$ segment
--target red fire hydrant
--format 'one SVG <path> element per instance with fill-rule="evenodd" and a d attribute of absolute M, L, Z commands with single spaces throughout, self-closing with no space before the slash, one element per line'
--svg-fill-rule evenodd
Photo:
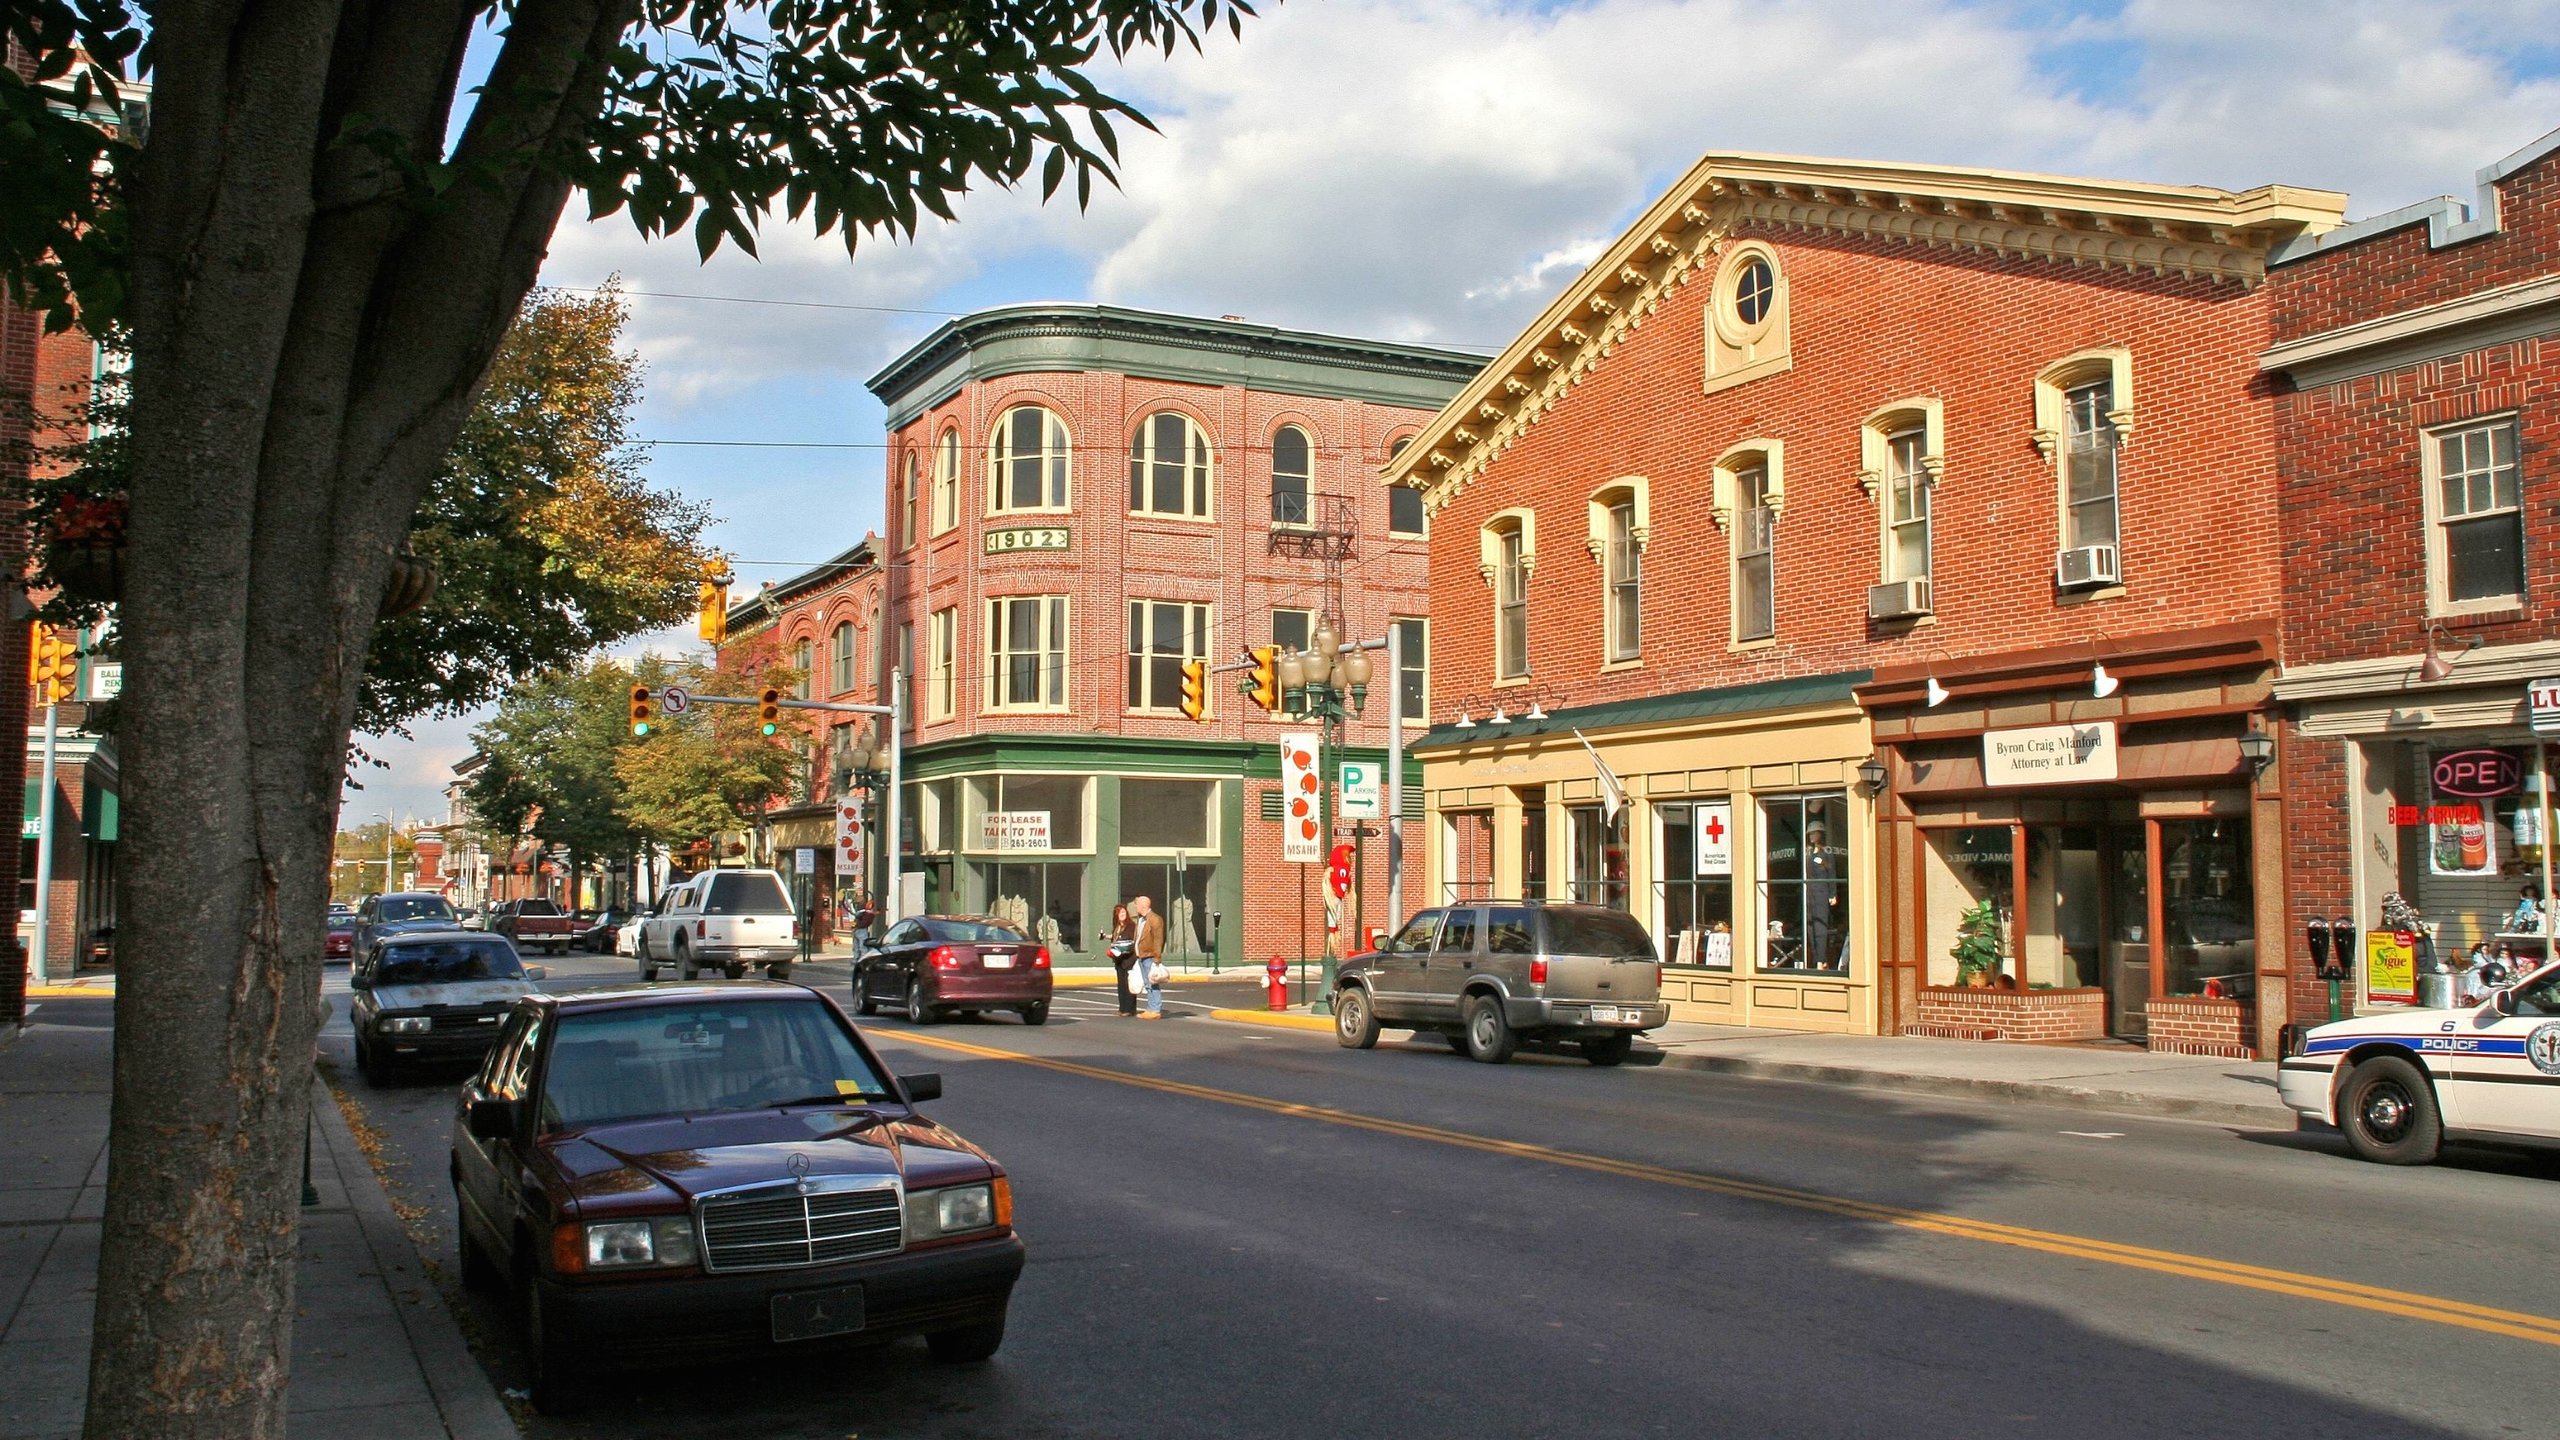
<path fill-rule="evenodd" d="M 1284 958 L 1276 953 L 1267 963 L 1268 1008 L 1273 1011 L 1282 1011 L 1288 1009 L 1287 988 L 1287 967 Z"/>

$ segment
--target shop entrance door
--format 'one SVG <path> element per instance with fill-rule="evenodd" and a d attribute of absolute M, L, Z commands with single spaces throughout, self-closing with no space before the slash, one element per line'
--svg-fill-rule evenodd
<path fill-rule="evenodd" d="M 2151 994 L 2152 949 L 2148 926 L 2150 861 L 2145 828 L 2137 824 L 2108 826 L 2105 836 L 2108 907 L 2102 983 L 2107 992 L 2108 1034 L 2114 1037 L 2137 1042 L 2147 1040 L 2147 1002 Z"/>

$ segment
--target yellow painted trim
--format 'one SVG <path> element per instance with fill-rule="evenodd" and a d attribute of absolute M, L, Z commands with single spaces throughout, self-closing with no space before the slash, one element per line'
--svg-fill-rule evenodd
<path fill-rule="evenodd" d="M 1244 1009 L 1215 1009 L 1210 1012 L 1209 1018 L 1221 1021 L 1332 1033 L 1336 1027 L 1332 1018 L 1295 1010 L 1274 1012 Z"/>
<path fill-rule="evenodd" d="M 2304 1273 L 1822 1193 L 1744 1179 L 1614 1158 L 1277 1099 L 901 1031 L 882 1031 L 879 1038 L 1248 1109 L 1458 1148 L 1919 1231 L 2326 1303 L 2560 1347 L 2560 1319 Z"/>

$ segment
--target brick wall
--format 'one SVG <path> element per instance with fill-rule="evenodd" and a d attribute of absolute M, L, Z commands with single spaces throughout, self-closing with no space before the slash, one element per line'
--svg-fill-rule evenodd
<path fill-rule="evenodd" d="M 2238 1001 L 2182 997 L 2150 999 L 2146 1004 L 2148 1047 L 2152 1052 L 2237 1059 L 2254 1059 L 2254 1021 L 2248 1006 Z"/>
<path fill-rule="evenodd" d="M 2488 236 L 2439 249 L 2429 244 L 2429 226 L 2421 221 L 2279 266 L 2270 271 L 2273 330 L 2278 342 L 2316 334 L 2379 315 L 2414 309 L 2552 273 L 2555 245 L 2560 245 L 2560 157 L 2547 155 L 2498 183 L 2501 228 Z"/>
<path fill-rule="evenodd" d="M 2278 610 L 2276 515 L 2268 389 L 2254 363 L 2268 336 L 2263 290 L 1786 231 L 1747 231 L 1776 249 L 1790 288 L 1793 369 L 1712 394 L 1702 393 L 1702 330 L 1710 282 L 1687 282 L 1434 519 L 1435 713 L 1446 720 L 1462 696 L 1492 690 L 1492 596 L 1479 574 L 1478 529 L 1498 509 L 1529 505 L 1538 515 L 1538 563 L 1529 588 L 1530 659 L 1538 681 L 1578 704 L 1730 684 L 2270 617 Z M 2136 418 L 2119 468 L 2125 593 L 2104 600 L 2058 595 L 2052 581 L 2059 508 L 2056 470 L 2033 445 L 2035 376 L 2073 352 L 2112 344 L 2130 348 Z M 1936 616 L 1920 626 L 1871 624 L 1866 589 L 1881 577 L 1879 508 L 1859 484 L 1862 421 L 1890 403 L 1918 396 L 1943 402 L 1945 471 L 1933 494 Z M 1776 535 L 1776 644 L 1737 653 L 1731 648 L 1729 546 L 1711 517 L 1712 463 L 1733 444 L 1766 437 L 1784 442 L 1785 506 Z M 1602 671 L 1601 570 L 1584 550 L 1588 495 L 1605 480 L 1644 475 L 1651 486 L 1642 665 Z"/>
<path fill-rule="evenodd" d="M 1918 992 L 1918 1021 L 1902 1027 L 1902 1033 L 1925 1037 L 2026 1042 L 2047 1042 L 2101 1037 L 2106 1033 L 2106 998 L 2103 989 L 2005 991 L 1982 988 L 1922 987 Z"/>

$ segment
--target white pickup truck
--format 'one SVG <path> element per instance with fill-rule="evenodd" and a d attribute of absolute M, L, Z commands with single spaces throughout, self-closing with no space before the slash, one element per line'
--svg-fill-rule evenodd
<path fill-rule="evenodd" d="M 749 966 L 762 966 L 771 979 L 786 979 L 799 953 L 800 926 L 781 875 L 769 869 L 723 869 L 700 874 L 669 891 L 658 908 L 641 919 L 635 950 L 640 979 L 652 982 L 662 968 L 672 966 L 682 979 L 693 980 L 706 970 L 718 970 L 731 979 L 742 978 Z"/>

